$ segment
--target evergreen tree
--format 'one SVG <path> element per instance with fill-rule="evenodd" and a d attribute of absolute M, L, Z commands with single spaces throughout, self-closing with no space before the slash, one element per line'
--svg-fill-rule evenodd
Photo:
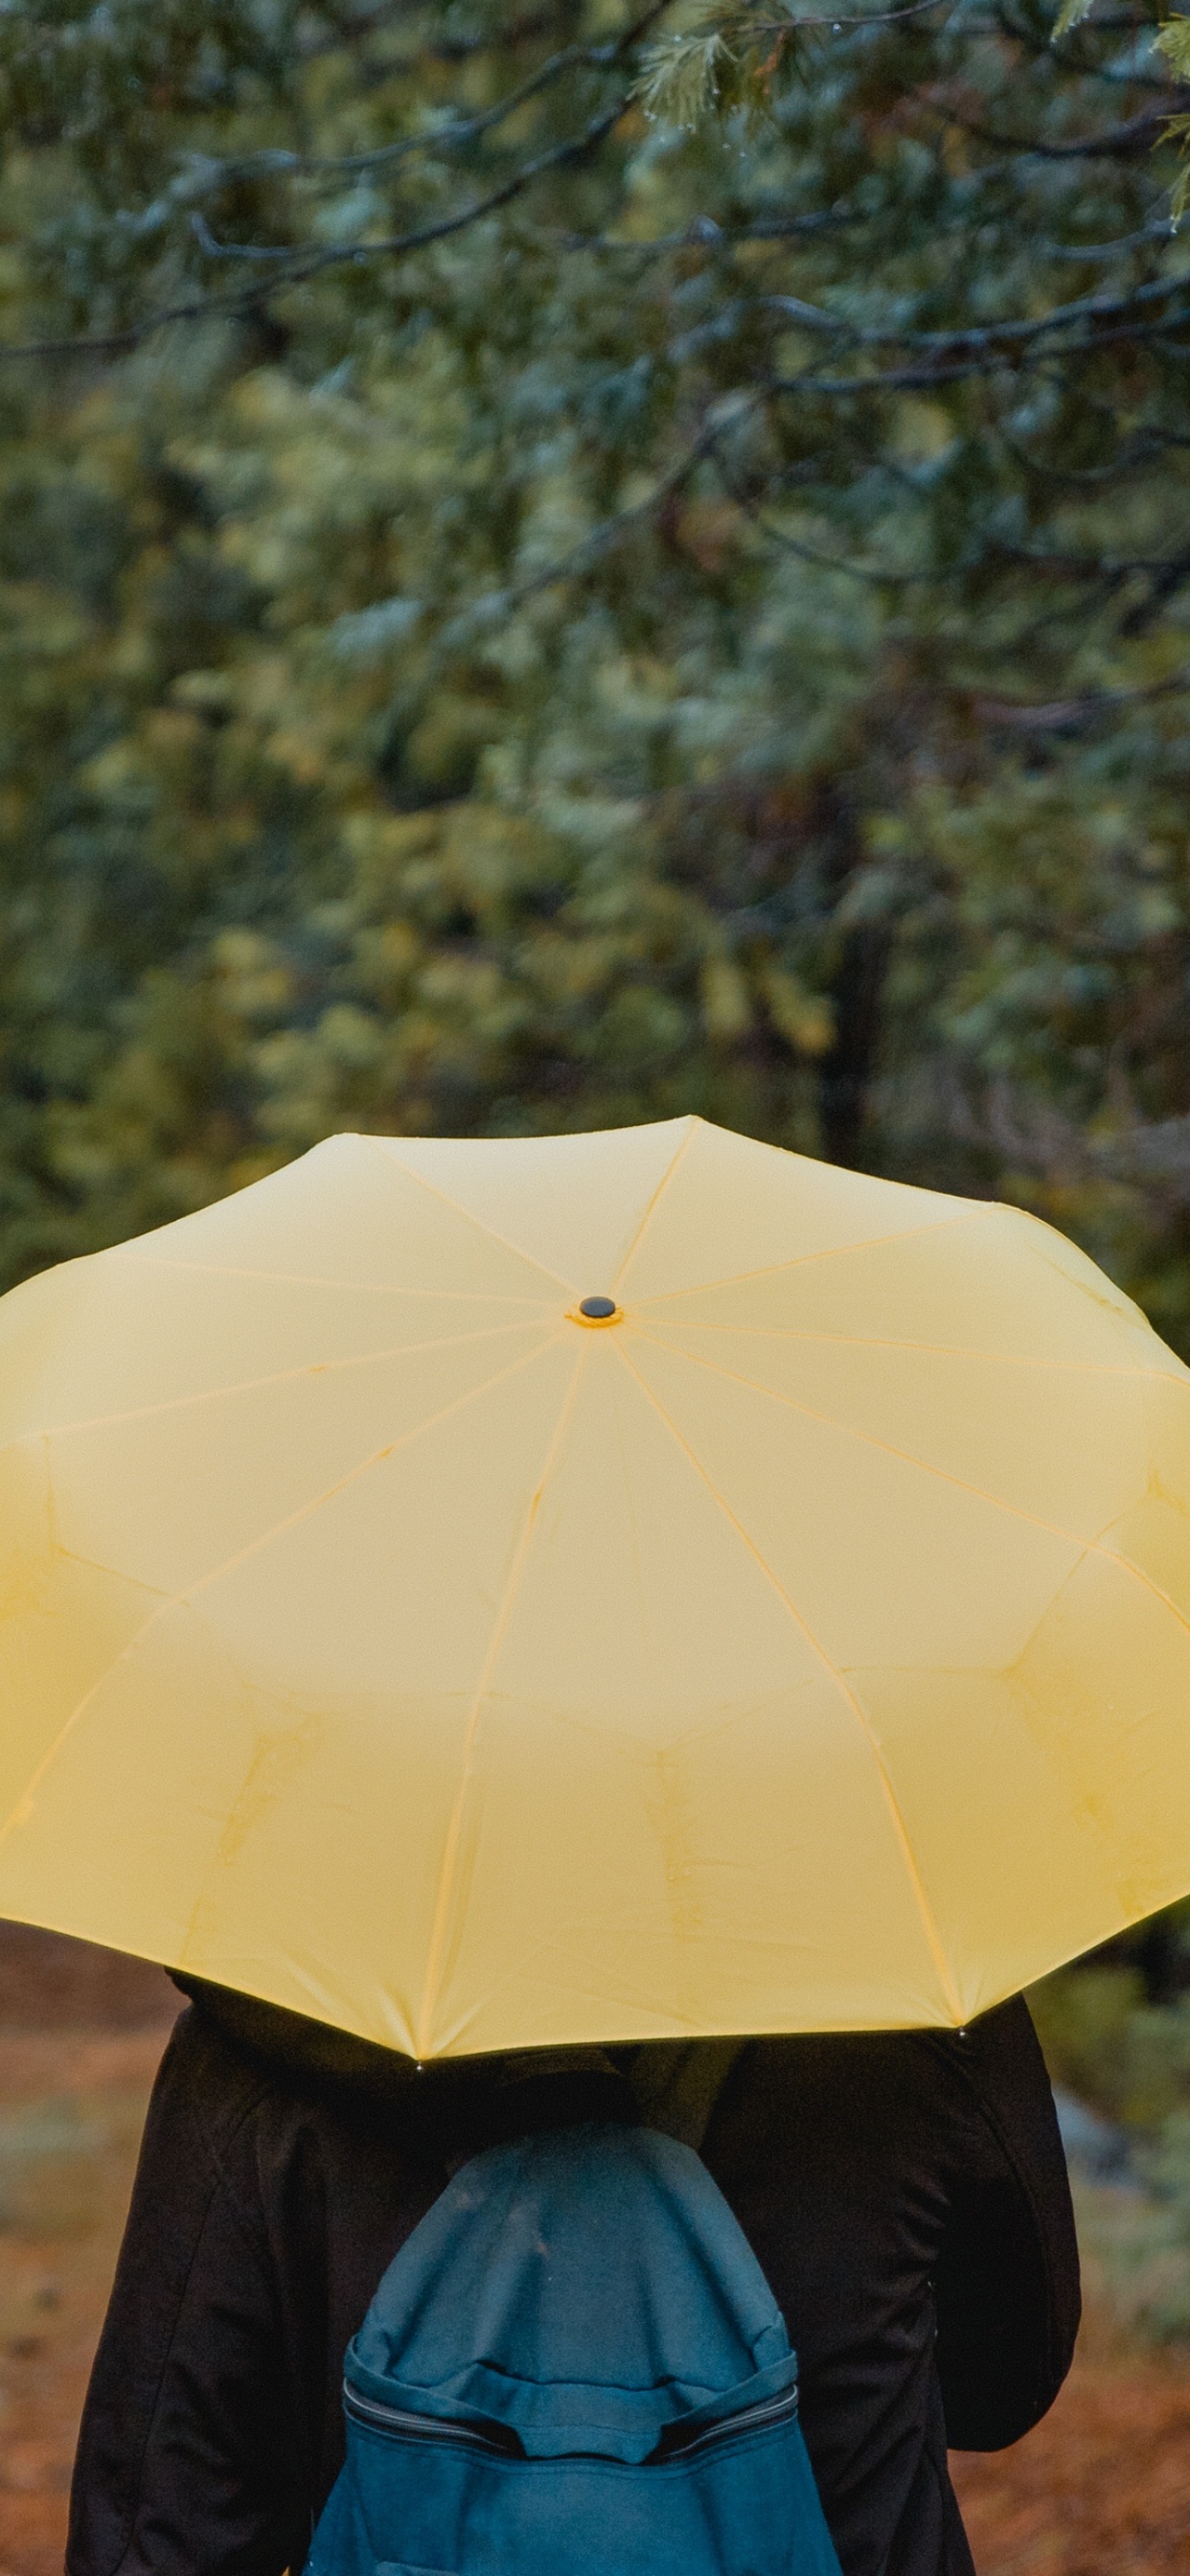
<path fill-rule="evenodd" d="M 0 16 L 4 703 L 0 719 L 0 964 L 5 998 L 0 1130 L 5 1276 L 201 1202 L 339 1126 L 514 1133 L 697 1110 L 784 1142 L 924 1180 L 1017 1196 L 1084 1238 L 1185 1347 L 1190 1339 L 1190 827 L 1186 807 L 1190 470 L 1185 422 L 1190 271 L 1170 219 L 1172 82 L 1149 11 L 1104 0 L 1062 33 L 1032 0 L 961 0 L 824 18 L 763 4 L 698 13 L 566 0 L 535 8 L 43 0 Z"/>

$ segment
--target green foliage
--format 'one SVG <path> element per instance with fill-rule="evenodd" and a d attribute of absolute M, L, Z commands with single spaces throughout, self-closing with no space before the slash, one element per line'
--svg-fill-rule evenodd
<path fill-rule="evenodd" d="M 1155 40 L 1158 49 L 1169 63 L 1175 78 L 1183 82 L 1190 79 L 1190 18 L 1175 12 L 1159 31 Z M 1166 130 L 1166 139 L 1180 148 L 1183 164 L 1181 174 L 1173 190 L 1171 209 L 1174 220 L 1179 221 L 1185 213 L 1190 199 L 1190 161 L 1186 158 L 1190 143 L 1190 116 L 1183 114 L 1170 118 Z"/>
<path fill-rule="evenodd" d="M 736 0 L 736 5 L 716 5 L 713 0 L 667 13 L 670 23 L 665 36 L 647 48 L 637 94 L 646 113 L 679 128 L 693 129 L 708 118 L 725 116 L 743 107 L 754 124 L 772 106 L 773 83 L 798 40 L 798 20 L 786 8 L 760 16 L 749 0 Z"/>
<path fill-rule="evenodd" d="M 1096 2328 L 1156 2345 L 1190 2342 L 1190 1992 L 1183 1986 L 1190 1922 L 1184 1905 L 1156 1927 L 1176 1986 L 1161 2001 L 1150 1997 L 1138 1960 L 1109 1955 L 1053 1976 L 1031 1991 L 1030 2005 L 1053 2080 L 1121 2128 L 1128 2143 L 1128 2166 L 1113 2180 L 1095 2182 L 1075 2172 L 1075 2196 L 1086 2293 L 1096 2317 Z M 1132 1947 L 1143 1953 L 1155 1935 L 1132 1936 Z"/>
<path fill-rule="evenodd" d="M 1142 1977 L 1133 1967 L 1097 1964 L 1061 1972 L 1031 1991 L 1030 2005 L 1052 2078 L 1106 2116 L 1146 2135 L 1155 2136 L 1172 2120 L 1190 2116 L 1190 1998 L 1183 1997 L 1161 2004 L 1146 2001 Z"/>
<path fill-rule="evenodd" d="M 764 6 L 628 12 L 615 0 L 555 0 L 522 18 L 478 0 L 396 10 L 356 1 L 39 0 L 0 14 L 0 336 L 60 353 L 0 363 L 0 1274 L 4 1279 L 203 1202 L 341 1125 L 504 1134 L 698 1110 L 763 1135 L 929 1182 L 1016 1197 L 1078 1234 L 1190 1348 L 1190 893 L 1184 247 L 1167 232 L 1158 31 L 1144 9 L 1063 35 L 1033 2 L 828 20 Z"/>

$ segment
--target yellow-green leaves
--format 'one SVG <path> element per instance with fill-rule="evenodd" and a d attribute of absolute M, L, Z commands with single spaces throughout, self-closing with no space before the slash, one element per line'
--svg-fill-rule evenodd
<path fill-rule="evenodd" d="M 637 93 L 647 116 L 676 128 L 693 130 L 708 119 L 720 118 L 741 107 L 751 127 L 762 121 L 771 108 L 773 77 L 797 39 L 798 17 L 778 0 L 760 8 L 742 0 L 697 0 L 678 13 L 664 36 L 647 49 Z"/>
<path fill-rule="evenodd" d="M 1174 13 L 1157 33 L 1154 40 L 1156 46 L 1165 56 L 1175 77 L 1181 80 L 1190 80 L 1190 17 Z M 1180 220 L 1190 202 L 1190 161 L 1186 158 L 1190 147 L 1190 115 L 1181 115 L 1170 120 L 1165 130 L 1165 138 L 1178 146 L 1182 162 L 1181 173 L 1174 186 L 1171 201 L 1171 216 L 1175 222 Z"/>
<path fill-rule="evenodd" d="M 1054 25 L 1051 40 L 1056 41 L 1068 34 L 1090 16 L 1095 0 L 1064 0 Z"/>
<path fill-rule="evenodd" d="M 843 12 L 689 0 L 632 43 L 629 0 L 566 0 L 524 13 L 458 0 L 444 48 L 440 4 L 346 13 L 335 0 L 34 1 L 0 14 L 0 70 L 19 143 L 0 174 L 0 321 L 9 340 L 113 329 L 177 296 L 200 316 L 84 366 L 0 366 L 0 1277 L 194 1206 L 341 1125 L 488 1134 L 607 1124 L 695 1109 L 756 1134 L 951 1187 L 1019 1196 L 1077 1230 L 1190 1347 L 1188 706 L 1190 514 L 1184 250 L 1163 224 L 1173 153 L 1155 163 L 1136 121 L 1153 113 L 1152 52 L 1093 9 L 1071 43 L 1025 45 L 985 11 Z M 1182 17 L 1160 39 L 1172 76 L 1190 63 Z M 436 223 L 457 227 L 413 251 L 376 249 Z"/>

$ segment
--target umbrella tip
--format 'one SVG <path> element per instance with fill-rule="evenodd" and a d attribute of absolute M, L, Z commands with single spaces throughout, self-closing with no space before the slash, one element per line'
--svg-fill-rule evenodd
<path fill-rule="evenodd" d="M 605 1295 L 595 1293 L 581 1300 L 575 1312 L 575 1320 L 591 1325 L 604 1325 L 619 1320 L 622 1311 L 613 1299 Z"/>

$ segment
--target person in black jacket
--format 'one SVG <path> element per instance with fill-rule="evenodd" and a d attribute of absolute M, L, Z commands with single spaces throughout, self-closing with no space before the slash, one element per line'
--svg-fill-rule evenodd
<path fill-rule="evenodd" d="M 344 2456 L 340 2398 L 344 2352 L 387 2265 L 465 2155 L 516 2132 L 573 2118 L 640 2116 L 665 2050 L 614 2049 L 601 2062 L 465 2060 L 419 2072 L 391 2053 L 219 1989 L 197 1987 L 168 2047 L 151 2104 L 125 2240 L 84 2412 L 71 2501 L 67 2576 L 300 2576 L 313 2526 Z M 947 2446 L 994 2450 L 1015 2441 L 1047 2411 L 1069 2367 L 1079 2318 L 1078 2263 L 1065 2165 L 1045 2069 L 1024 2002 L 1016 1999 L 959 2033 L 903 2032 L 689 2044 L 686 2065 L 705 2046 L 701 2152 L 765 2269 L 799 2355 L 803 2429 L 844 2576 L 975 2576 L 947 2467 Z"/>

